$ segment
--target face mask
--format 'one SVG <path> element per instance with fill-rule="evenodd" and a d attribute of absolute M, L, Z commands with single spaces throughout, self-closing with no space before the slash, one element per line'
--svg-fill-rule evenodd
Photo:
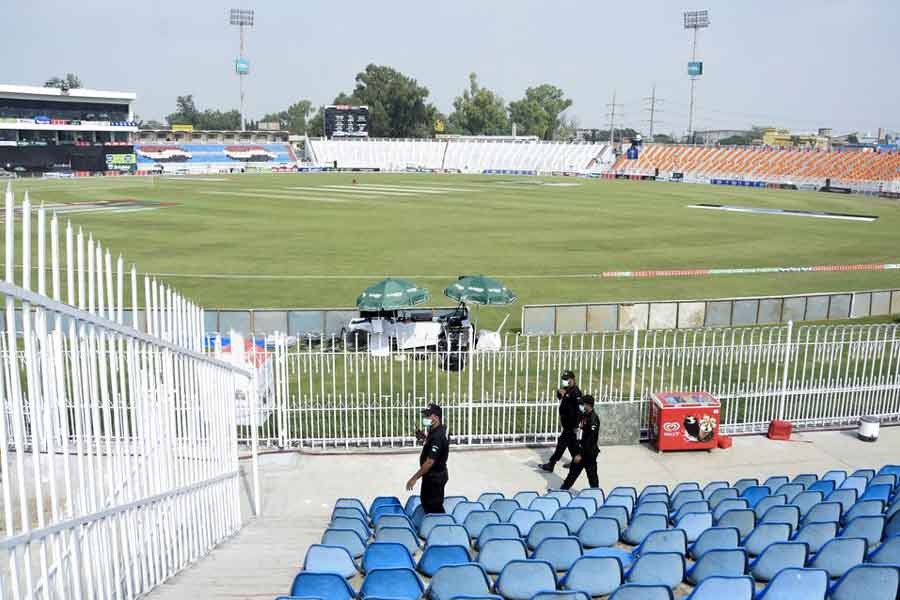
<path fill-rule="evenodd" d="M 561 382 L 561 387 L 564 388 L 568 388 L 570 384 L 569 385 L 569 380 L 565 379 L 562 379 Z"/>
<path fill-rule="evenodd" d="M 426 417 L 425 416 L 422 420 L 422 425 L 427 428 L 431 426 L 432 422 L 430 418 Z"/>
<path fill-rule="evenodd" d="M 587 412 L 585 405 L 581 404 L 583 405 L 579 405 L 579 411 L 584 414 L 585 413 Z"/>

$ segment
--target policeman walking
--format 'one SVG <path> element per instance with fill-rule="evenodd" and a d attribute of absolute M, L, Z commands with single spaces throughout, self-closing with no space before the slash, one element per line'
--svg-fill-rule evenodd
<path fill-rule="evenodd" d="M 445 513 L 443 505 L 445 487 L 448 481 L 447 461 L 449 452 L 449 440 L 446 432 L 446 428 L 442 421 L 442 408 L 435 404 L 430 404 L 422 413 L 423 419 L 422 424 L 428 429 L 427 436 L 421 431 L 416 432 L 417 439 L 425 441 L 419 459 L 419 468 L 408 481 L 406 485 L 407 490 L 413 490 L 418 479 L 422 480 L 420 495 L 421 502 L 425 513 Z"/>
<path fill-rule="evenodd" d="M 577 433 L 578 441 L 578 447 L 568 474 L 560 489 L 569 490 L 584 469 L 587 473 L 589 486 L 593 488 L 599 487 L 597 468 L 597 458 L 599 453 L 598 442 L 600 421 L 594 410 L 594 398 L 590 395 L 584 395 L 579 402 L 581 416 L 579 428 Z"/>
<path fill-rule="evenodd" d="M 583 394 L 576 384 L 574 371 L 566 370 L 561 375 L 561 387 L 557 391 L 557 398 L 560 402 L 559 407 L 560 422 L 562 429 L 557 441 L 556 449 L 547 463 L 540 465 L 541 470 L 552 472 L 556 464 L 562 457 L 564 452 L 567 448 L 572 458 L 577 454 L 576 431 L 579 425 L 580 414 L 578 402 Z"/>

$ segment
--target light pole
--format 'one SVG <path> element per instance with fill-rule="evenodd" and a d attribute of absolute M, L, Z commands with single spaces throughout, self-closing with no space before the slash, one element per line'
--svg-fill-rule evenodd
<path fill-rule="evenodd" d="M 229 21 L 230 25 L 239 26 L 240 36 L 240 50 L 238 58 L 235 61 L 235 71 L 239 77 L 240 95 L 240 111 L 241 131 L 245 131 L 244 103 L 245 99 L 244 86 L 244 78 L 249 72 L 249 63 L 244 56 L 245 50 L 245 35 L 244 31 L 245 27 L 252 27 L 254 23 L 254 11 L 251 9 L 231 9 Z"/>
<path fill-rule="evenodd" d="M 691 61 L 688 64 L 688 73 L 690 77 L 690 100 L 688 132 L 688 143 L 693 143 L 693 117 L 695 97 L 695 85 L 697 80 L 703 71 L 703 65 L 702 61 L 696 61 L 696 55 L 697 39 L 699 29 L 707 28 L 710 24 L 708 10 L 701 10 L 699 11 L 685 11 L 683 14 L 685 29 L 693 30 Z"/>

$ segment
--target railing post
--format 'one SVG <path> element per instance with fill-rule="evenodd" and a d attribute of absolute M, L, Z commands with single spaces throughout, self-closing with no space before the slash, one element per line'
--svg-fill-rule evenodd
<path fill-rule="evenodd" d="M 248 398 L 251 415 L 251 455 L 253 494 L 253 504 L 254 516 L 260 516 L 261 512 L 258 452 L 259 445 L 258 418 L 258 384 L 257 380 L 258 374 L 258 370 L 254 369 L 249 382 L 249 391 Z"/>
<path fill-rule="evenodd" d="M 638 353 L 638 326 L 635 324 L 633 331 L 632 360 L 630 391 L 629 401 L 634 403 L 635 397 L 637 357 Z"/>
<path fill-rule="evenodd" d="M 783 421 L 785 412 L 785 407 L 787 392 L 788 370 L 790 362 L 791 344 L 793 323 L 790 319 L 787 323 L 787 327 L 784 356 L 782 378 L 778 414 L 778 419 Z"/>
<path fill-rule="evenodd" d="M 474 354 L 475 342 L 474 327 L 470 325 L 469 330 L 468 359 L 467 369 L 468 371 L 468 399 L 467 422 L 467 435 L 468 443 L 472 445 L 473 433 L 474 397 L 473 393 L 474 371 Z"/>

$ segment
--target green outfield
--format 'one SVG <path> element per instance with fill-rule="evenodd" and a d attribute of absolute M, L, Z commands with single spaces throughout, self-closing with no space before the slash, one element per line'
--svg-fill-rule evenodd
<path fill-rule="evenodd" d="M 82 207 L 58 206 L 64 218 L 92 232 L 112 250 L 137 263 L 141 271 L 169 274 L 163 278 L 204 306 L 230 308 L 351 307 L 359 291 L 385 274 L 407 276 L 432 291 L 432 304 L 447 305 L 440 291 L 459 274 L 480 273 L 498 276 L 520 296 L 519 306 L 483 310 L 480 317 L 487 326 L 511 311 L 513 327 L 518 325 L 520 304 L 595 301 L 721 297 L 900 287 L 900 271 L 827 273 L 795 273 L 642 279 L 604 279 L 593 276 L 601 272 L 656 269 L 758 267 L 900 262 L 900 202 L 855 196 L 681 184 L 553 178 L 355 173 L 351 174 L 280 174 L 158 178 L 144 177 L 65 180 L 16 180 L 13 185 L 18 201 L 26 188 L 35 204 L 99 203 Z M 693 202 L 876 215 L 878 221 L 864 222 L 688 209 Z"/>

